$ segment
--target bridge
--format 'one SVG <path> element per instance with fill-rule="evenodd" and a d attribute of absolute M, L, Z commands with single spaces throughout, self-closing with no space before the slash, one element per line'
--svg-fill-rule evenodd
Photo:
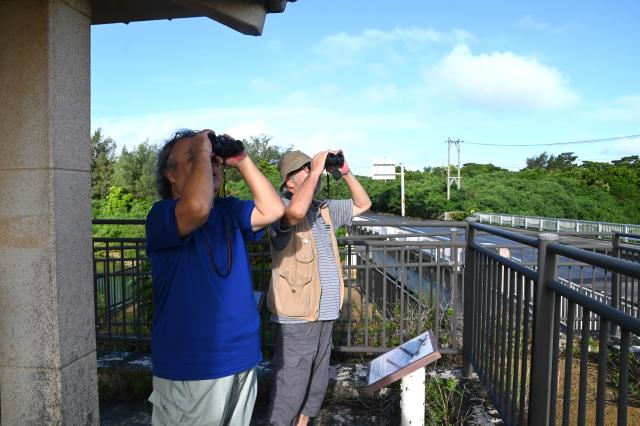
<path fill-rule="evenodd" d="M 334 350 L 338 353 L 368 355 L 382 353 L 430 328 L 435 332 L 442 354 L 461 357 L 464 376 L 477 376 L 506 424 L 584 423 L 593 418 L 597 424 L 614 421 L 620 424 L 639 422 L 640 324 L 639 313 L 640 235 L 625 232 L 569 229 L 553 233 L 483 224 L 473 217 L 465 222 L 415 221 L 384 215 L 368 214 L 354 221 L 346 236 L 339 239 L 345 277 L 345 304 L 334 333 Z M 94 269 L 97 340 L 106 341 L 149 342 L 151 320 L 151 278 L 142 238 L 94 238 Z M 267 240 L 249 244 L 255 289 L 266 292 L 270 277 L 270 260 Z M 267 314 L 263 312 L 263 345 L 273 345 L 273 335 Z M 144 221 L 119 221 L 129 226 L 141 226 Z M 115 223 L 95 220 L 94 224 Z"/>

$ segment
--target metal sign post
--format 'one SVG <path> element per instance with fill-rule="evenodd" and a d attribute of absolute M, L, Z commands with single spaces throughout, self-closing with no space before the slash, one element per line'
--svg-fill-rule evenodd
<path fill-rule="evenodd" d="M 367 384 L 364 389 L 367 393 L 372 393 L 401 379 L 401 422 L 402 426 L 424 425 L 425 411 L 425 381 L 426 377 L 425 366 L 439 359 L 441 355 L 438 350 L 437 342 L 431 330 L 429 330 L 376 358 L 370 362 L 368 370 Z"/>
<path fill-rule="evenodd" d="M 424 366 L 405 376 L 401 380 L 401 399 L 400 403 L 401 411 L 401 426 L 407 426 L 424 425 L 425 415 L 425 400 L 426 396 L 425 387 L 426 371 Z"/>

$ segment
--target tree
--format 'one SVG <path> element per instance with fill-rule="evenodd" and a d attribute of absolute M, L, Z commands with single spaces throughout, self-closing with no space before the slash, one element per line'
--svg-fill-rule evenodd
<path fill-rule="evenodd" d="M 619 160 L 615 160 L 611 161 L 612 164 L 618 166 L 627 166 L 639 168 L 640 166 L 640 158 L 637 154 L 632 156 L 626 156 L 622 158 Z"/>
<path fill-rule="evenodd" d="M 526 163 L 527 164 L 526 169 L 539 169 L 549 171 L 561 171 L 569 169 L 575 166 L 574 162 L 578 157 L 572 152 L 568 152 L 562 153 L 557 156 L 549 155 L 545 152 L 536 157 L 527 158 Z"/>
<path fill-rule="evenodd" d="M 506 171 L 506 169 L 501 168 L 492 164 L 465 163 L 461 169 L 461 173 L 463 177 L 468 177 L 475 176 L 481 174 L 491 173 L 499 171 Z"/>
<path fill-rule="evenodd" d="M 526 169 L 539 169 L 546 170 L 548 166 L 549 156 L 545 151 L 537 157 L 526 158 Z"/>
<path fill-rule="evenodd" d="M 279 184 L 280 178 L 277 165 L 281 157 L 292 149 L 291 146 L 284 148 L 277 145 L 270 145 L 272 138 L 266 135 L 260 135 L 258 136 L 252 136 L 247 140 L 243 140 L 245 150 L 261 172 L 271 181 L 275 187 Z M 246 199 L 251 198 L 251 194 L 239 173 L 236 169 L 228 169 L 225 173 L 225 190 L 227 195 L 232 195 L 242 199 Z"/>
<path fill-rule="evenodd" d="M 547 166 L 547 171 L 561 171 L 569 169 L 575 166 L 574 162 L 578 157 L 571 152 L 562 153 L 555 157 L 552 155 L 549 159 Z"/>
<path fill-rule="evenodd" d="M 280 160 L 281 156 L 287 152 L 291 151 L 292 147 L 290 146 L 285 148 L 275 145 L 270 145 L 272 137 L 263 134 L 258 136 L 252 136 L 247 140 L 243 140 L 246 151 L 256 164 L 263 162 L 276 166 Z"/>
<path fill-rule="evenodd" d="M 157 159 L 158 149 L 155 145 L 151 145 L 146 141 L 135 148 L 130 152 L 124 146 L 115 166 L 113 181 L 113 185 L 120 187 L 137 197 L 152 199 L 156 198 L 157 194 L 155 175 L 155 171 Z"/>
<path fill-rule="evenodd" d="M 92 136 L 91 141 L 91 176 L 92 198 L 97 199 L 104 198 L 109 192 L 109 188 L 111 187 L 116 159 L 115 156 L 115 143 L 111 137 L 104 138 L 101 128 L 97 128 Z"/>

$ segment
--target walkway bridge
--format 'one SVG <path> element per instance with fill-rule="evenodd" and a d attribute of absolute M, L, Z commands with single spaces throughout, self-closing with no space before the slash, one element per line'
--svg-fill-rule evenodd
<path fill-rule="evenodd" d="M 429 328 L 435 332 L 442 354 L 462 355 L 464 376 L 476 373 L 506 424 L 584 423 L 595 419 L 596 424 L 637 422 L 640 418 L 640 322 L 638 308 L 640 300 L 640 235 L 627 233 L 570 232 L 541 233 L 530 230 L 515 231 L 472 221 L 466 222 L 408 221 L 395 217 L 368 215 L 355 223 L 339 241 L 344 268 L 346 289 L 344 309 L 334 331 L 335 352 L 368 355 L 382 353 Z M 96 336 L 99 341 L 149 342 L 151 319 L 151 278 L 143 238 L 94 238 L 94 276 L 96 287 Z M 249 244 L 255 290 L 267 291 L 271 267 L 267 240 Z M 273 343 L 273 331 L 263 311 L 263 344 L 268 349 Z M 141 226 L 143 221 L 119 221 L 120 225 Z M 116 222 L 94 220 L 95 225 Z"/>

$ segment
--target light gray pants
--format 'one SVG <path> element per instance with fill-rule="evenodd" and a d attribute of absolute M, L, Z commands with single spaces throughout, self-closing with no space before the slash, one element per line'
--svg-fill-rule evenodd
<path fill-rule="evenodd" d="M 187 381 L 173 381 L 153 376 L 153 391 L 148 400 L 153 404 L 152 421 L 153 426 L 189 425 L 198 426 L 246 426 L 250 423 L 257 392 L 257 382 L 256 369 L 252 368 L 241 373 L 211 380 Z"/>
<path fill-rule="evenodd" d="M 268 420 L 273 424 L 279 426 L 290 426 L 299 412 L 310 417 L 317 417 L 326 393 L 328 382 L 328 370 L 332 345 L 332 329 L 333 321 L 318 321 L 313 322 L 290 324 L 280 324 L 279 330 L 271 363 L 274 371 L 274 378 L 271 391 L 271 401 L 267 412 Z"/>

